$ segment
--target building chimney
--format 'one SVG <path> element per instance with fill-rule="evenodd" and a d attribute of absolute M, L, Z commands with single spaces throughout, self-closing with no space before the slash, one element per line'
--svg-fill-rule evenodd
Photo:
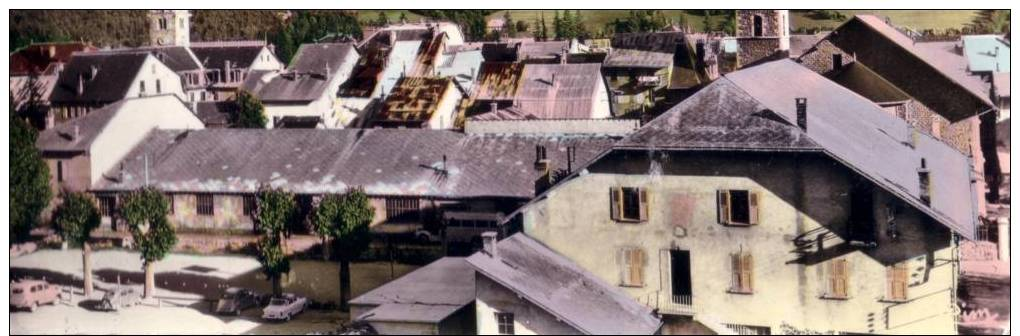
<path fill-rule="evenodd" d="M 496 112 L 498 108 L 498 103 L 494 101 L 490 103 L 491 111 L 489 112 Z"/>
<path fill-rule="evenodd" d="M 483 246 L 483 251 L 491 257 L 498 257 L 498 251 L 496 246 L 497 240 L 497 233 L 493 231 L 487 231 L 481 234 Z"/>
<path fill-rule="evenodd" d="M 807 131 L 807 98 L 795 98 L 797 118 L 797 126 L 801 128 L 802 130 Z"/>
<path fill-rule="evenodd" d="M 923 204 L 930 206 L 931 202 L 931 193 L 930 172 L 927 168 L 926 163 L 926 159 L 922 158 L 921 161 L 921 165 L 918 170 L 919 190 L 919 197 Z"/>
<path fill-rule="evenodd" d="M 535 170 L 543 172 L 548 171 L 550 167 L 550 162 L 547 156 L 547 150 L 545 146 L 541 145 L 536 145 L 536 153 Z"/>

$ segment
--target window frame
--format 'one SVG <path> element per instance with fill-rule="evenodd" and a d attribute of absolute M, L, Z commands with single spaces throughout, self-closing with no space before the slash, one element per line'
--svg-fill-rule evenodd
<path fill-rule="evenodd" d="M 647 188 L 637 187 L 620 187 L 611 188 L 610 193 L 610 199 L 611 217 L 614 221 L 624 223 L 639 223 L 648 221 L 649 211 L 649 198 Z M 636 217 L 632 217 L 634 209 L 638 212 Z M 637 202 L 637 204 L 627 204 L 630 202 Z M 628 197 L 628 192 L 632 193 L 632 196 Z"/>
<path fill-rule="evenodd" d="M 646 283 L 645 267 L 648 259 L 647 255 L 641 247 L 625 246 L 618 249 L 618 264 L 620 268 L 620 286 L 637 288 L 644 287 Z"/>
<path fill-rule="evenodd" d="M 196 214 L 200 216 L 215 216 L 215 198 L 213 194 L 196 194 Z M 208 201 L 208 205 L 202 203 L 207 200 Z"/>
<path fill-rule="evenodd" d="M 731 283 L 727 292 L 733 294 L 738 294 L 749 295 L 754 294 L 754 263 L 752 253 L 744 251 L 730 254 L 731 274 Z"/>
<path fill-rule="evenodd" d="M 750 189 L 721 189 L 717 191 L 717 220 L 719 224 L 730 226 L 747 227 L 760 224 L 761 220 L 761 193 Z M 747 192 L 747 216 L 748 222 L 737 222 L 733 220 L 734 201 L 732 195 L 733 192 Z"/>
<path fill-rule="evenodd" d="M 514 335 L 515 333 L 514 327 L 515 317 L 513 313 L 505 312 L 494 312 L 497 328 L 497 333 L 501 335 Z"/>
<path fill-rule="evenodd" d="M 421 198 L 415 197 L 387 197 L 384 199 L 385 207 L 386 222 L 420 222 L 422 217 Z"/>

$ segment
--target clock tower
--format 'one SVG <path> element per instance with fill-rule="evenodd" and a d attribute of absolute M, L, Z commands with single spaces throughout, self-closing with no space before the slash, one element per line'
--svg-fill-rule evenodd
<path fill-rule="evenodd" d="M 150 37 L 149 42 L 151 46 L 188 46 L 190 41 L 190 19 L 191 13 L 187 10 L 151 10 L 148 15 L 149 21 L 149 33 Z"/>

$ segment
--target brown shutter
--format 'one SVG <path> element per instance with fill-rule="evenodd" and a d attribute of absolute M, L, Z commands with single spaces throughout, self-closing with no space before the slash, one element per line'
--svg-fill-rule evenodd
<path fill-rule="evenodd" d="M 648 196 L 647 189 L 641 188 L 639 191 L 639 221 L 648 221 Z"/>
<path fill-rule="evenodd" d="M 644 256 L 643 250 L 635 248 L 631 250 L 632 256 L 633 257 L 631 265 L 631 275 L 632 285 L 639 286 L 644 284 L 643 274 Z"/>
<path fill-rule="evenodd" d="M 907 300 L 907 269 L 905 264 L 901 263 L 890 267 L 890 274 L 889 278 L 890 282 L 890 299 L 895 300 Z"/>
<path fill-rule="evenodd" d="M 732 273 L 731 286 L 731 290 L 735 291 L 739 291 L 741 288 L 741 265 L 740 254 L 731 254 L 731 267 Z"/>
<path fill-rule="evenodd" d="M 749 224 L 754 225 L 759 224 L 759 193 L 751 191 L 753 192 L 749 192 Z"/>
<path fill-rule="evenodd" d="M 622 212 L 622 188 L 616 187 L 610 189 L 611 207 L 611 219 L 616 220 L 620 220 L 620 215 Z"/>
<path fill-rule="evenodd" d="M 724 224 L 728 224 L 730 221 L 730 199 L 728 190 L 720 190 L 717 192 L 718 196 L 718 219 L 719 223 Z"/>
<path fill-rule="evenodd" d="M 751 292 L 753 289 L 753 259 L 751 254 L 749 252 L 743 256 L 741 265 L 741 269 L 743 277 L 742 289 L 746 292 Z"/>
<path fill-rule="evenodd" d="M 830 277 L 830 294 L 834 297 L 843 298 L 848 297 L 848 261 L 844 258 L 834 260 L 831 264 Z"/>

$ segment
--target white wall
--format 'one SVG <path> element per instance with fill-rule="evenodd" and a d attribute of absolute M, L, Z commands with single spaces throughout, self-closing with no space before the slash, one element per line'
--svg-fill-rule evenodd
<path fill-rule="evenodd" d="M 328 85 L 320 97 L 308 104 L 280 104 L 266 103 L 265 107 L 267 118 L 267 123 L 266 128 L 274 128 L 273 121 L 274 117 L 295 116 L 317 116 L 321 118 L 326 128 L 342 128 L 345 126 L 340 123 L 340 115 L 344 110 L 336 98 L 336 94 L 343 83 L 349 78 L 358 59 L 358 53 L 352 50 L 346 56 L 336 74 L 331 77 Z"/>
<path fill-rule="evenodd" d="M 257 56 L 255 60 L 251 65 L 249 70 L 282 70 L 285 66 L 269 49 L 268 47 L 263 47 L 259 54 Z"/>
<path fill-rule="evenodd" d="M 91 184 L 94 185 L 107 172 L 154 129 L 201 129 L 205 126 L 179 99 L 171 95 L 162 95 L 153 97 L 128 99 L 115 114 L 105 127 L 94 140 L 89 150 L 91 159 Z"/>
<path fill-rule="evenodd" d="M 163 94 L 174 94 L 182 100 L 189 100 L 183 91 L 183 87 L 180 76 L 150 54 L 146 58 L 141 67 L 139 73 L 135 77 L 124 98 L 132 98 L 158 95 Z M 140 92 L 141 82 L 145 82 L 145 93 Z M 159 81 L 161 90 L 157 94 L 156 87 L 157 79 Z"/>
<path fill-rule="evenodd" d="M 595 119 L 607 119 L 612 117 L 610 105 L 610 100 L 605 81 L 604 81 L 600 75 L 599 80 L 599 84 L 596 86 L 592 104 L 592 114 L 590 118 Z"/>
<path fill-rule="evenodd" d="M 554 316 L 528 301 L 523 299 L 515 293 L 476 271 L 476 299 L 475 303 L 477 334 L 482 335 L 499 335 L 498 324 L 494 313 L 514 313 L 514 335 L 567 335 L 580 334 L 579 331 L 559 320 Z"/>
<path fill-rule="evenodd" d="M 452 80 L 448 85 L 443 96 L 440 101 L 436 109 L 428 123 L 430 129 L 449 129 L 453 128 L 457 107 L 462 97 L 460 90 L 455 87 Z"/>

